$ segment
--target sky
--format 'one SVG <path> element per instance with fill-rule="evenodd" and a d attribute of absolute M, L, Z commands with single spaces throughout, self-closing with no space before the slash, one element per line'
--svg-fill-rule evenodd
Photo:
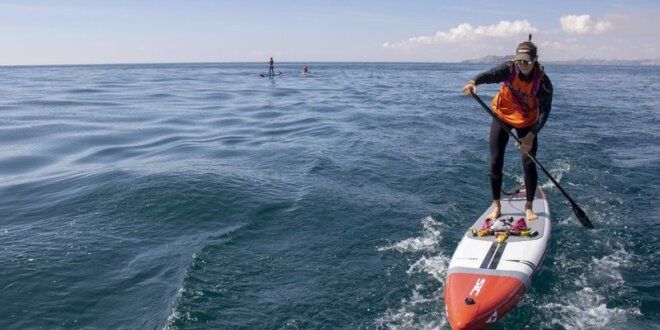
<path fill-rule="evenodd" d="M 251 0 L 219 1 L 203 0 L 79 0 L 0 0 L 0 65 L 93 64 L 116 63 L 210 62 L 266 62 L 271 55 L 278 62 L 362 61 L 369 62 L 458 62 L 490 55 L 512 55 L 518 43 L 527 40 L 529 32 L 539 48 L 539 60 L 604 59 L 660 59 L 660 0 L 512 1 L 479 0 L 461 1 L 401 0 L 269 1 Z"/>

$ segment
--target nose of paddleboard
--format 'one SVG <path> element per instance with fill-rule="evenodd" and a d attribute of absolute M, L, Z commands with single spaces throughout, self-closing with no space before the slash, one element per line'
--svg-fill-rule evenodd
<path fill-rule="evenodd" d="M 453 329 L 483 329 L 493 324 L 507 312 L 515 306 L 524 292 L 525 287 L 523 282 L 514 277 L 485 274 L 455 273 L 449 274 L 445 288 L 445 300 L 448 320 Z"/>
<path fill-rule="evenodd" d="M 474 299 L 471 303 L 464 302 L 464 306 L 461 306 L 460 302 L 457 302 L 457 304 L 447 304 L 447 311 L 449 322 L 453 329 L 475 329 L 477 316 L 478 316 L 479 305 Z M 471 298 L 466 298 L 466 300 L 473 299 Z"/>

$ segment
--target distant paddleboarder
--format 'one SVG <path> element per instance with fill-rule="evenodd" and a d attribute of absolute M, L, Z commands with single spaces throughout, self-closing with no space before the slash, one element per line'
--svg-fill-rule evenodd
<path fill-rule="evenodd" d="M 305 65 L 303 69 L 303 74 L 308 74 L 310 71 L 308 65 Z"/>
<path fill-rule="evenodd" d="M 538 177 L 536 165 L 527 153 L 535 157 L 537 150 L 537 135 L 547 121 L 551 108 L 553 89 L 552 83 L 538 62 L 537 47 L 531 40 L 531 33 L 527 42 L 520 43 L 517 48 L 513 60 L 505 62 L 477 75 L 465 85 L 463 92 L 467 95 L 476 94 L 477 90 L 476 86 L 480 84 L 497 83 L 502 83 L 501 88 L 492 101 L 491 110 L 505 123 L 511 128 L 515 128 L 517 135 L 521 142 L 520 148 L 523 152 L 522 160 L 524 173 L 524 181 L 527 193 L 526 198 L 525 213 L 528 220 L 538 219 L 532 207 L 537 185 Z M 508 133 L 493 119 L 490 130 L 490 151 L 491 155 L 490 176 L 491 186 L 494 208 L 490 216 L 493 220 L 501 216 L 501 207 L 500 200 L 505 149 L 509 139 Z"/>
<path fill-rule="evenodd" d="M 274 61 L 273 57 L 270 57 L 269 64 L 269 76 L 273 77 L 275 75 L 274 66 Z"/>

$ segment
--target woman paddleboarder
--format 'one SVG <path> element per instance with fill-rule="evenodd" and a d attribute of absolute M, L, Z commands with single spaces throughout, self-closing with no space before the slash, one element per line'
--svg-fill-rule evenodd
<path fill-rule="evenodd" d="M 536 156 L 537 148 L 537 135 L 548 119 L 551 109 L 553 90 L 552 83 L 538 62 L 537 47 L 531 40 L 531 33 L 528 41 L 518 44 L 513 60 L 498 65 L 477 75 L 465 85 L 463 91 L 465 95 L 477 94 L 477 85 L 492 83 L 502 83 L 501 88 L 494 98 L 491 105 L 493 113 L 507 125 L 507 129 L 515 128 L 521 143 L 520 147 L 523 152 L 522 160 L 524 173 L 524 181 L 527 193 L 527 202 L 525 206 L 525 213 L 528 220 L 538 219 L 532 207 L 537 185 L 538 177 L 536 165 L 529 155 Z M 505 148 L 509 139 L 509 133 L 498 123 L 493 119 L 490 130 L 490 151 L 491 155 L 490 176 L 492 195 L 494 207 L 490 217 L 496 220 L 501 214 L 501 205 L 500 201 Z"/>

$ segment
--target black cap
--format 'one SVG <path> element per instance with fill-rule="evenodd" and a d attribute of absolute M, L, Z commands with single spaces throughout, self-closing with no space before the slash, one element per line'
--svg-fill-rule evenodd
<path fill-rule="evenodd" d="M 517 46 L 515 55 L 513 60 L 523 60 L 530 61 L 534 60 L 537 56 L 537 48 L 535 44 L 531 42 L 531 34 L 529 34 L 529 41 L 523 42 Z"/>

